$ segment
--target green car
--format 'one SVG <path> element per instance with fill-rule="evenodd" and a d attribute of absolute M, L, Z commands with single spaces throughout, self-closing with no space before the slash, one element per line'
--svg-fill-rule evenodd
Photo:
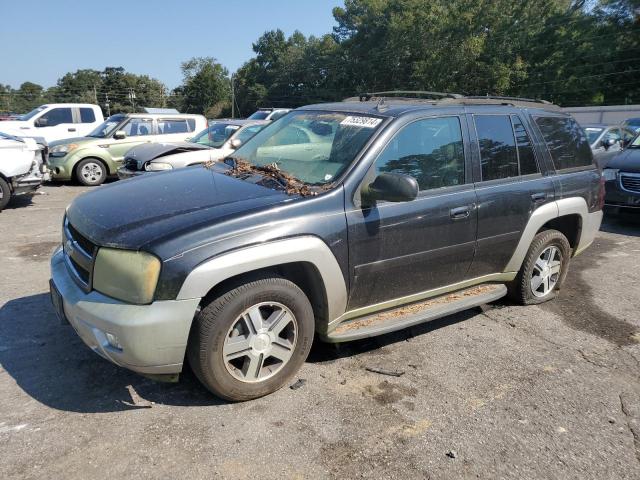
<path fill-rule="evenodd" d="M 87 186 L 101 185 L 108 176 L 114 176 L 122 162 L 127 151 L 140 144 L 154 142 L 174 142 L 183 141 L 207 127 L 207 121 L 203 115 L 177 114 L 144 114 L 123 114 L 113 115 L 85 137 L 73 138 L 52 142 L 50 145 L 48 165 L 53 180 L 66 181 L 74 179 Z"/>

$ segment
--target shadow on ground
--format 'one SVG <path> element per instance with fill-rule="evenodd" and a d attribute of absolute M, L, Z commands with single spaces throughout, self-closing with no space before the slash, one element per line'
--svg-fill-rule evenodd
<path fill-rule="evenodd" d="M 630 236 L 640 237 L 640 211 L 635 214 L 626 213 L 628 214 L 621 214 L 615 215 L 605 214 L 601 227 L 601 231 L 605 231 L 605 232 Z"/>

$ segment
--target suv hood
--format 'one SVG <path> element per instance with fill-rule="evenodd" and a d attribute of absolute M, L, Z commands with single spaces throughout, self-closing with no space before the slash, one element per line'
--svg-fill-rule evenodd
<path fill-rule="evenodd" d="M 197 167 L 144 176 L 97 188 L 78 197 L 68 208 L 67 215 L 71 225 L 97 245 L 138 250 L 147 244 L 210 224 L 253 212 L 275 204 L 290 201 L 294 198 L 286 193 L 219 173 L 228 167 L 222 166 L 216 170 Z"/>
<path fill-rule="evenodd" d="M 622 171 L 634 173 L 640 173 L 640 148 L 628 148 L 616 156 L 608 162 L 605 168 L 618 169 Z"/>

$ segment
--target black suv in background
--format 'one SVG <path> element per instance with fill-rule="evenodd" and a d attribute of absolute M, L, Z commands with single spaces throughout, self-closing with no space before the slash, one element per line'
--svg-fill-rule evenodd
<path fill-rule="evenodd" d="M 80 196 L 68 207 L 63 228 L 64 243 L 52 256 L 51 296 L 59 316 L 71 323 L 85 343 L 107 360 L 141 373 L 176 378 L 186 358 L 205 387 L 227 400 L 245 400 L 267 394 L 283 386 L 303 364 L 316 334 L 326 341 L 339 342 L 390 332 L 507 296 L 526 306 L 555 298 L 566 275 L 569 261 L 592 243 L 602 218 L 603 186 L 584 132 L 572 118 L 546 102 L 508 98 L 480 98 L 431 94 L 431 99 L 384 98 L 372 93 L 343 102 L 298 108 L 271 124 L 221 162 L 120 182 Z"/>
<path fill-rule="evenodd" d="M 615 156 L 606 166 L 603 171 L 603 176 L 606 183 L 605 210 L 610 213 L 640 213 L 640 134 L 635 137 L 623 151 Z"/>

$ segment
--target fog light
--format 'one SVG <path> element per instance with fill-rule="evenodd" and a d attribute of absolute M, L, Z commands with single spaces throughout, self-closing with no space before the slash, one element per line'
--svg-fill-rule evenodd
<path fill-rule="evenodd" d="M 118 350 L 122 351 L 124 349 L 123 348 L 118 339 L 117 336 L 107 332 L 105 332 L 106 339 L 110 346 Z"/>

